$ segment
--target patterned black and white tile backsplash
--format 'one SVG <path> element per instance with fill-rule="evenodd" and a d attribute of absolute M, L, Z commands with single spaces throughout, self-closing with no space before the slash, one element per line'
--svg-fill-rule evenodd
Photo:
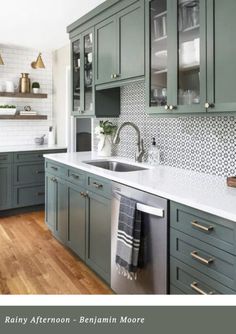
<path fill-rule="evenodd" d="M 161 150 L 162 164 L 221 176 L 236 175 L 236 116 L 229 116 L 193 117 L 163 118 L 148 116 L 145 112 L 145 92 L 143 83 L 137 83 L 121 88 L 121 115 L 119 119 L 109 119 L 119 126 L 126 121 L 134 122 L 140 129 L 146 152 L 150 146 L 152 137 L 156 137 L 157 143 Z M 121 140 L 120 144 L 113 147 L 113 155 L 118 156 L 133 158 L 136 150 L 135 142 L 135 133 L 133 129 L 126 127 L 121 131 Z M 97 148 L 97 140 L 95 137 L 93 145 L 95 151 Z M 94 120 L 94 127 L 98 124 L 99 120 Z M 145 157 L 147 160 L 147 152 Z"/>

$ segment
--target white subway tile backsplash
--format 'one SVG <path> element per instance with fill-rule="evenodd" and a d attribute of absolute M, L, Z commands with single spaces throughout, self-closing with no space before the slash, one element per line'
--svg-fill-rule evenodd
<path fill-rule="evenodd" d="M 30 74 L 31 83 L 35 81 L 39 82 L 41 87 L 41 91 L 48 94 L 48 99 L 29 99 L 7 98 L 0 97 L 0 104 L 13 104 L 17 106 L 17 110 L 23 110 L 26 105 L 30 105 L 32 109 L 40 114 L 48 116 L 48 120 L 44 120 L 14 121 L 0 120 L 0 145 L 15 145 L 20 144 L 25 145 L 34 143 L 34 138 L 48 133 L 48 127 L 53 123 L 52 110 L 52 53 L 44 51 L 42 55 L 46 68 L 35 70 L 31 68 L 31 62 L 36 60 L 39 51 L 25 48 L 5 45 L 0 45 L 1 54 L 5 64 L 4 66 L 0 66 L 0 83 L 3 83 L 8 80 L 14 81 L 16 85 L 18 85 L 21 74 L 25 72 Z"/>

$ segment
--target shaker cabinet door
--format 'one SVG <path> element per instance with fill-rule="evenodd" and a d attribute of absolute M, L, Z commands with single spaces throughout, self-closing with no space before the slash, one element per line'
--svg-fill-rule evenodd
<path fill-rule="evenodd" d="M 0 210 L 2 210 L 9 209 L 11 206 L 11 183 L 12 185 L 11 178 L 11 165 L 0 164 Z"/>
<path fill-rule="evenodd" d="M 89 266 L 95 271 L 105 280 L 109 283 L 110 277 L 110 258 L 111 250 L 110 233 L 111 217 L 110 200 L 99 195 L 89 192 L 88 209 L 87 232 L 87 252 L 86 261 Z"/>
<path fill-rule="evenodd" d="M 85 260 L 85 242 L 86 234 L 85 236 L 86 226 L 86 200 L 84 196 L 85 189 L 79 186 L 71 185 L 71 183 L 68 187 L 68 246 L 83 260 Z"/>
<path fill-rule="evenodd" d="M 236 9 L 236 0 L 230 0 L 224 1 L 220 0 L 207 0 L 207 79 L 208 77 L 207 86 L 207 102 L 206 106 L 208 112 L 225 112 L 236 111 L 236 96 L 235 92 L 236 82 L 236 45 L 235 41 L 236 23 L 235 17 Z"/>
<path fill-rule="evenodd" d="M 118 20 L 119 30 L 118 28 L 119 40 L 119 57 L 120 55 L 119 64 L 118 79 L 128 79 L 133 78 L 144 75 L 144 12 L 143 3 L 139 1 L 139 3 L 128 8 L 123 11 L 119 15 Z"/>
<path fill-rule="evenodd" d="M 101 23 L 95 27 L 95 43 L 96 47 L 95 56 L 95 66 L 96 78 L 95 83 L 100 84 L 110 82 L 114 80 L 114 76 L 116 73 L 116 61 L 117 45 L 116 22 L 115 18 L 111 18 Z"/>

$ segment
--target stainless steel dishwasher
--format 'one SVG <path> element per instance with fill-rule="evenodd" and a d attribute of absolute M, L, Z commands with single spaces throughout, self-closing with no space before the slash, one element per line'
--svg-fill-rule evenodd
<path fill-rule="evenodd" d="M 139 190 L 116 183 L 113 183 L 112 190 L 112 215 L 111 238 L 111 288 L 118 294 L 167 294 L 167 217 L 167 200 L 144 192 Z M 137 209 L 142 212 L 142 228 L 144 229 L 146 249 L 146 254 L 143 268 L 139 270 L 137 280 L 131 281 L 119 274 L 116 268 L 115 257 L 116 259 L 116 250 L 117 234 L 119 214 L 119 203 L 120 194 L 137 201 Z"/>

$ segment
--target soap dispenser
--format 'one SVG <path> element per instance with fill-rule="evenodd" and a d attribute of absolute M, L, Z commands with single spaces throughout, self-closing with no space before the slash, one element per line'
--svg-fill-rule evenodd
<path fill-rule="evenodd" d="M 149 150 L 148 151 L 148 163 L 151 165 L 156 166 L 160 164 L 160 151 L 156 144 L 156 140 L 154 137 L 152 140 L 152 143 Z"/>

